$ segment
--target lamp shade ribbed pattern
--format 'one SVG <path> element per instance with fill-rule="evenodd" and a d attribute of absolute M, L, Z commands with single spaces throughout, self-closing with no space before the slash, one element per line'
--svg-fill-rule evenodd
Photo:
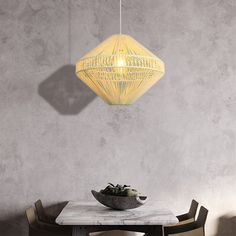
<path fill-rule="evenodd" d="M 108 104 L 131 104 L 142 95 L 164 75 L 164 63 L 157 57 L 147 49 L 131 37 L 123 34 L 117 34 L 119 35 L 114 35 L 108 38 L 78 61 L 76 65 L 76 73 L 79 79 L 80 79 Z"/>

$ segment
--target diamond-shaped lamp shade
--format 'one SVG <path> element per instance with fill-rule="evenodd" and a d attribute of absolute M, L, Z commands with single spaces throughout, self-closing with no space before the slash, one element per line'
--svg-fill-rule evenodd
<path fill-rule="evenodd" d="M 142 95 L 164 75 L 164 63 L 147 49 L 131 37 L 123 34 L 118 34 L 110 37 L 104 41 L 94 49 L 84 56 L 76 65 L 76 73 L 79 79 L 80 79 L 108 104 L 131 104 Z"/>

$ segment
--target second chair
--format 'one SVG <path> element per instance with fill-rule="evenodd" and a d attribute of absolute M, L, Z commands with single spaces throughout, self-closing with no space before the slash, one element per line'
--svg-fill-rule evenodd
<path fill-rule="evenodd" d="M 178 220 L 179 220 L 179 224 L 183 224 L 195 221 L 195 218 L 197 210 L 199 203 L 195 200 L 193 199 L 192 201 L 188 212 L 184 214 L 180 215 L 177 216 Z"/>
<path fill-rule="evenodd" d="M 178 225 L 170 227 L 166 227 L 164 228 L 165 236 L 205 236 L 205 225 L 208 213 L 208 211 L 205 207 L 201 206 L 197 220 L 194 222 L 189 223 L 181 225 Z"/>
<path fill-rule="evenodd" d="M 37 216 L 33 207 L 31 207 L 26 210 L 26 215 L 29 225 L 29 236 L 70 236 L 72 235 L 72 231 L 70 227 L 65 228 L 64 226 L 63 228 L 61 227 L 55 226 L 51 224 L 44 223 L 39 221 Z"/>
<path fill-rule="evenodd" d="M 38 219 L 43 222 L 58 225 L 55 222 L 56 217 L 51 215 L 47 214 L 46 213 L 41 200 L 40 199 L 36 201 L 35 204 L 36 212 L 37 210 Z"/>

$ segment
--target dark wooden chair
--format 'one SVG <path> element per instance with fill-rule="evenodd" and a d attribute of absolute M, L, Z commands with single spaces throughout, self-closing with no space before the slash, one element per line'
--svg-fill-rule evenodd
<path fill-rule="evenodd" d="M 208 211 L 205 207 L 201 206 L 197 220 L 193 222 L 185 224 L 168 227 L 165 227 L 164 230 L 164 235 L 167 236 L 205 236 L 205 225 L 208 213 Z"/>
<path fill-rule="evenodd" d="M 39 220 L 46 223 L 58 225 L 55 223 L 56 217 L 57 216 L 54 216 L 47 214 L 44 208 L 41 200 L 40 199 L 35 202 L 35 206 L 38 217 Z"/>
<path fill-rule="evenodd" d="M 180 225 L 193 222 L 195 221 L 195 218 L 197 210 L 199 203 L 195 200 L 193 199 L 192 201 L 188 212 L 180 215 L 176 216 L 178 218 L 179 222 L 179 223 L 172 225 L 167 225 L 165 226 L 172 227 L 178 225 Z"/>
<path fill-rule="evenodd" d="M 199 203 L 195 200 L 193 199 L 191 203 L 189 211 L 187 213 L 180 215 L 177 216 L 178 219 L 180 223 L 189 223 L 195 221 L 195 218 L 197 210 Z"/>
<path fill-rule="evenodd" d="M 62 227 L 50 224 L 49 224 L 39 221 L 37 216 L 33 207 L 29 207 L 31 208 L 26 209 L 26 215 L 29 225 L 29 236 L 70 236 L 72 235 L 72 231 L 70 227 Z"/>

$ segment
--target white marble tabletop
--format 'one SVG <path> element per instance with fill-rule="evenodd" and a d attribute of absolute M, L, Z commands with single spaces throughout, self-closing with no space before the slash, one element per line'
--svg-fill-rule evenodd
<path fill-rule="evenodd" d="M 78 202 L 69 202 L 65 207 L 57 218 L 56 223 L 63 225 L 159 225 L 174 224 L 178 222 L 178 220 L 170 210 L 166 209 L 158 209 L 158 204 L 155 204 L 155 202 L 148 202 L 144 205 L 138 208 L 122 211 L 113 210 L 106 207 L 95 201 L 91 202 L 80 201 Z"/>

